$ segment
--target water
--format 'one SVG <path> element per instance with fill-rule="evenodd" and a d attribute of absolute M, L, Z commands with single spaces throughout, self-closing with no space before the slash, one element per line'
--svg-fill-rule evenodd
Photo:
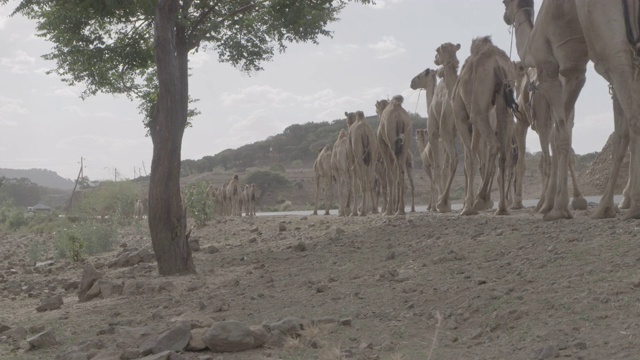
<path fill-rule="evenodd" d="M 283 216 L 287 215 L 304 216 L 308 216 L 312 215 L 313 210 L 305 210 L 303 211 L 294 211 L 272 212 L 257 212 L 255 216 Z M 523 200 L 524 207 L 534 207 L 538 203 L 538 199 L 532 199 L 528 200 Z M 601 196 L 588 196 L 584 198 L 589 202 L 587 203 L 599 203 Z M 427 212 L 427 205 L 417 205 L 416 208 L 416 213 Z M 462 208 L 462 203 L 456 203 L 452 205 L 452 211 L 460 211 Z M 622 199 L 622 195 L 614 195 L 614 203 L 619 203 Z M 331 211 L 331 215 L 338 215 L 338 210 L 333 208 Z M 497 206 L 497 200 L 494 199 L 494 208 L 498 207 Z M 317 212 L 320 214 L 324 214 L 324 209 Z M 404 210 L 409 213 L 410 207 L 408 207 Z"/>

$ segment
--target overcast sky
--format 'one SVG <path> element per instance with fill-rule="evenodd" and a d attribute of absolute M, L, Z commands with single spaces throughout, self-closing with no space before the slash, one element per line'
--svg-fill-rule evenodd
<path fill-rule="evenodd" d="M 213 53 L 198 53 L 189 58 L 192 72 L 190 94 L 201 101 L 196 104 L 201 113 L 185 133 L 182 152 L 183 159 L 197 159 L 275 135 L 291 124 L 328 121 L 340 118 L 345 111 L 363 110 L 367 116 L 375 114 L 375 100 L 401 94 L 405 96 L 405 109 L 426 116 L 425 96 L 409 89 L 411 78 L 428 67 L 434 68 L 435 49 L 443 42 L 461 43 L 462 49 L 458 53 L 461 63 L 468 55 L 471 38 L 492 34 L 494 43 L 509 53 L 511 37 L 502 19 L 502 0 L 378 0 L 375 6 L 351 5 L 342 12 L 340 21 L 329 26 L 335 37 L 320 39 L 320 45 L 291 45 L 286 53 L 265 64 L 265 71 L 248 76 L 225 64 L 219 64 Z M 102 95 L 83 101 L 78 97 L 82 88 L 69 88 L 56 76 L 44 74 L 55 65 L 40 58 L 52 48 L 50 44 L 35 36 L 35 23 L 21 17 L 6 17 L 14 7 L 0 7 L 0 168 L 44 168 L 56 171 L 63 177 L 76 179 L 81 155 L 85 160 L 85 174 L 92 179 L 113 178 L 116 168 L 122 177 L 133 178 L 134 168 L 151 167 L 152 141 L 147 137 L 136 104 L 123 97 Z M 586 84 L 577 103 L 573 143 L 575 151 L 581 154 L 600 150 L 613 130 L 611 104 L 606 82 L 589 66 Z M 532 152 L 540 149 L 538 137 L 530 132 L 526 148 Z"/>

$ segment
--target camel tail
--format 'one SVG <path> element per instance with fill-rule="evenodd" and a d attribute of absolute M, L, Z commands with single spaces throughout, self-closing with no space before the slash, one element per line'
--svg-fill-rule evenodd
<path fill-rule="evenodd" d="M 492 105 L 494 105 L 497 100 L 498 95 L 501 95 L 506 107 L 511 110 L 511 111 L 516 118 L 521 119 L 522 115 L 519 110 L 519 106 L 515 97 L 513 86 L 509 83 L 507 74 L 506 70 L 502 67 L 499 66 L 495 68 L 496 85 L 492 99 Z"/>

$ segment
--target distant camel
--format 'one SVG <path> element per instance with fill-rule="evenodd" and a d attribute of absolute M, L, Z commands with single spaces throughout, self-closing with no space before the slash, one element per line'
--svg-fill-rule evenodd
<path fill-rule="evenodd" d="M 242 189 L 240 184 L 238 175 L 236 173 L 229 182 L 226 188 L 226 195 L 230 202 L 231 214 L 233 216 L 242 216 L 241 209 L 241 202 Z"/>
<path fill-rule="evenodd" d="M 375 204 L 373 186 L 375 175 L 375 168 L 378 150 L 378 146 L 376 136 L 372 127 L 364 121 L 364 113 L 357 110 L 355 123 L 349 127 L 349 143 L 352 151 L 353 167 L 354 173 L 352 185 L 352 192 L 354 201 L 351 216 L 357 216 L 360 208 L 360 216 L 366 216 L 367 212 L 367 197 L 369 197 L 372 205 Z M 359 192 L 362 196 L 362 201 L 360 207 L 356 206 Z M 372 212 L 377 213 L 377 208 Z"/>
<path fill-rule="evenodd" d="M 332 151 L 330 145 L 325 145 L 319 152 L 316 160 L 314 164 L 314 168 L 316 188 L 315 204 L 314 207 L 313 215 L 317 215 L 319 196 L 321 185 L 324 189 L 325 211 L 325 215 L 330 215 L 330 208 L 332 200 L 332 191 L 331 154 Z"/>
<path fill-rule="evenodd" d="M 141 200 L 139 199 L 137 199 L 135 204 L 134 205 L 134 219 L 138 220 L 142 220 L 143 218 L 144 211 L 144 207 Z"/>
<path fill-rule="evenodd" d="M 331 163 L 333 178 L 337 185 L 339 202 L 339 216 L 348 216 L 350 213 L 350 208 L 349 204 L 351 195 L 351 188 L 352 176 L 350 167 L 353 162 L 350 158 L 351 154 L 347 132 L 342 128 L 332 150 Z"/>

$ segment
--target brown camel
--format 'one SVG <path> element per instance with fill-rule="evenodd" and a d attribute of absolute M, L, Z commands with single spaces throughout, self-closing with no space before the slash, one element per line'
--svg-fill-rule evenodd
<path fill-rule="evenodd" d="M 364 113 L 357 110 L 355 123 L 349 127 L 348 137 L 351 150 L 351 158 L 353 161 L 353 174 L 352 191 L 354 203 L 351 216 L 358 216 L 358 207 L 360 210 L 360 216 L 366 216 L 367 212 L 367 196 L 370 200 L 373 207 L 375 203 L 373 184 L 375 177 L 375 168 L 378 151 L 378 145 L 375 133 L 370 125 L 364 121 Z M 361 206 L 357 207 L 358 194 L 361 194 L 362 198 Z M 372 211 L 377 214 L 377 207 Z"/>
<path fill-rule="evenodd" d="M 314 164 L 314 168 L 316 188 L 315 204 L 314 208 L 313 215 L 317 215 L 319 195 L 321 187 L 324 187 L 325 215 L 330 215 L 330 208 L 332 200 L 332 184 L 331 161 L 331 148 L 329 145 L 325 145 L 319 152 L 316 160 Z"/>
<path fill-rule="evenodd" d="M 409 115 L 402 106 L 403 98 L 401 95 L 395 95 L 385 108 L 379 100 L 376 105 L 377 110 L 383 107 L 378 133 L 379 148 L 387 170 L 387 181 L 389 185 L 389 191 L 386 211 L 384 215 L 392 215 L 395 210 L 395 215 L 405 215 L 404 196 L 404 175 L 406 171 L 407 160 L 412 134 L 412 123 Z"/>
<path fill-rule="evenodd" d="M 238 175 L 236 173 L 229 182 L 226 188 L 226 194 L 229 201 L 231 211 L 230 212 L 230 216 L 242 216 L 241 210 L 241 206 L 242 188 L 240 184 Z"/>
<path fill-rule="evenodd" d="M 516 86 L 517 99 L 521 115 L 517 118 L 514 137 L 517 144 L 517 152 L 522 155 L 517 158 L 515 182 L 514 187 L 514 201 L 511 206 L 512 209 L 522 209 L 522 188 L 525 171 L 525 140 L 529 125 L 539 136 L 542 154 L 539 167 L 543 184 L 543 188 L 536 210 L 540 210 L 545 202 L 546 188 L 549 184 L 551 163 L 550 142 L 553 129 L 553 123 L 551 117 L 551 110 L 545 97 L 536 94 L 537 82 L 537 72 L 535 68 L 527 68 L 519 61 L 514 63 L 517 75 Z M 573 192 L 572 209 L 577 210 L 586 210 L 587 202 L 580 191 L 575 170 L 575 155 L 572 150 L 569 161 L 569 172 L 571 176 L 573 185 Z"/>
<path fill-rule="evenodd" d="M 256 195 L 255 184 L 246 184 L 243 189 L 243 196 L 245 211 L 245 216 L 255 216 L 255 207 Z"/>
<path fill-rule="evenodd" d="M 515 106 L 512 87 L 515 82 L 515 72 L 509 57 L 492 43 L 490 37 L 483 37 L 472 40 L 471 54 L 461 69 L 457 85 L 453 93 L 452 105 L 457 129 L 468 129 L 471 124 L 474 130 L 471 136 L 467 131 L 459 131 L 465 151 L 465 164 L 466 186 L 465 204 L 461 214 L 466 215 L 477 214 L 479 209 L 486 209 L 495 171 L 495 161 L 498 157 L 498 185 L 500 198 L 496 215 L 508 214 L 506 199 L 506 176 L 507 157 L 510 152 L 510 148 L 513 124 L 513 118 L 508 108 Z M 474 158 L 481 145 L 482 140 L 486 146 L 486 159 L 482 186 L 474 203 Z M 492 111 L 495 115 L 495 128 L 491 122 Z"/>
<path fill-rule="evenodd" d="M 137 220 L 142 220 L 143 218 L 144 207 L 141 200 L 139 198 L 136 201 L 135 205 L 134 203 L 134 219 Z"/>
<path fill-rule="evenodd" d="M 354 162 L 350 159 L 351 151 L 349 145 L 349 141 L 346 129 L 341 129 L 332 151 L 331 164 L 333 179 L 336 182 L 338 190 L 339 206 L 339 216 L 346 216 L 350 214 L 349 201 L 350 201 L 352 176 L 351 171 L 351 164 Z"/>

